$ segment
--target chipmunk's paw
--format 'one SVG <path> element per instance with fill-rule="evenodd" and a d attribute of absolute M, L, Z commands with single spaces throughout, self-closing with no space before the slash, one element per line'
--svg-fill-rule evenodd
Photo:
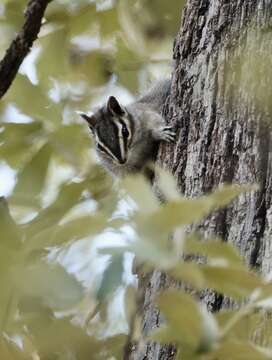
<path fill-rule="evenodd" d="M 162 141 L 171 142 L 175 142 L 176 136 L 176 132 L 172 126 L 166 126 L 162 128 L 161 129 L 161 139 Z"/>

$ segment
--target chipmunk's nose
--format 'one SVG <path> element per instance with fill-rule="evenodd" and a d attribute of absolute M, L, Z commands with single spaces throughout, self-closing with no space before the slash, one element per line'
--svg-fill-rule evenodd
<path fill-rule="evenodd" d="M 119 164 L 125 164 L 127 160 L 127 158 L 123 158 L 122 159 L 121 158 L 119 162 L 121 163 Z"/>
<path fill-rule="evenodd" d="M 119 159 L 119 163 L 123 165 L 124 164 L 127 162 L 127 154 L 122 154 L 122 155 Z"/>

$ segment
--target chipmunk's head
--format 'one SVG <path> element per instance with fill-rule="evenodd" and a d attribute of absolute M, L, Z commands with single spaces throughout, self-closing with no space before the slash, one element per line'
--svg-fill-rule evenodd
<path fill-rule="evenodd" d="M 107 102 L 107 104 L 92 115 L 90 115 L 81 112 L 79 113 L 87 122 L 95 139 L 96 149 L 101 156 L 117 164 L 121 165 L 126 163 L 128 156 L 128 151 L 131 144 L 134 129 L 131 117 L 125 108 L 121 106 L 115 97 L 110 96 Z"/>

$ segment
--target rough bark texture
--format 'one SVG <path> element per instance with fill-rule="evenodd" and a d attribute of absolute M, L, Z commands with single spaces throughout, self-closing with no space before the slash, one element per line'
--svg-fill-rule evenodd
<path fill-rule="evenodd" d="M 268 124 L 271 120 L 271 65 L 267 68 L 263 59 L 271 59 L 272 49 L 271 33 L 272 13 L 272 2 L 268 0 L 189 0 L 184 13 L 182 27 L 175 41 L 174 52 L 175 65 L 171 93 L 165 110 L 169 122 L 176 124 L 179 134 L 176 146 L 166 145 L 160 150 L 160 162 L 175 174 L 180 189 L 187 197 L 194 197 L 210 191 L 221 183 L 257 183 L 261 186 L 258 192 L 243 195 L 224 211 L 216 212 L 200 225 L 204 235 L 219 234 L 223 240 L 235 244 L 251 266 L 259 268 L 266 274 L 272 270 L 272 185 L 271 132 Z M 159 290 L 166 286 L 171 286 L 168 279 L 158 270 L 139 283 L 144 293 L 143 308 L 143 333 L 158 327 L 161 321 L 158 309 L 154 308 L 152 301 Z M 129 359 L 172 359 L 175 355 L 175 349 L 171 346 L 162 346 L 152 343 L 142 346 L 137 346 L 131 350 Z M 230 305 L 228 300 L 208 290 L 202 297 L 211 312 Z M 252 80 L 254 61 L 249 59 L 260 58 L 259 70 L 260 81 Z M 264 96 L 257 97 L 256 93 Z"/>
<path fill-rule="evenodd" d="M 51 0 L 29 0 L 27 7 L 25 11 L 25 21 L 21 30 L 17 35 L 7 50 L 5 55 L 0 64 L 0 98 L 4 95 L 10 86 L 18 71 L 21 64 L 28 53 L 37 37 L 40 30 L 43 16 L 45 11 L 48 4 Z"/>

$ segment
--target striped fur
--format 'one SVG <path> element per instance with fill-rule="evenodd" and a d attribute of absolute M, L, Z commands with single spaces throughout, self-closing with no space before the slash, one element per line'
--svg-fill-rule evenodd
<path fill-rule="evenodd" d="M 162 107 L 170 91 L 170 81 L 166 80 L 159 83 L 143 96 L 135 102 L 125 107 L 121 106 L 114 96 L 109 97 L 107 104 L 98 110 L 91 116 L 81 113 L 80 114 L 88 123 L 95 140 L 96 148 L 98 154 L 105 168 L 115 175 L 119 176 L 123 176 L 129 173 L 141 172 L 149 162 L 155 159 L 160 141 L 174 141 L 175 137 L 175 133 L 172 127 L 165 124 L 165 121 L 161 114 Z"/>

